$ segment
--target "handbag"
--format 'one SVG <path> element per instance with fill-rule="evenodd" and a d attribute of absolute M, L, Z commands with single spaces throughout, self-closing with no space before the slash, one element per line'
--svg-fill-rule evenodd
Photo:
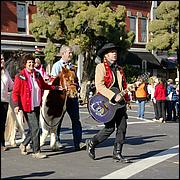
<path fill-rule="evenodd" d="M 169 92 L 171 93 L 167 96 L 166 95 L 166 100 L 171 101 L 172 100 L 173 92 Z"/>

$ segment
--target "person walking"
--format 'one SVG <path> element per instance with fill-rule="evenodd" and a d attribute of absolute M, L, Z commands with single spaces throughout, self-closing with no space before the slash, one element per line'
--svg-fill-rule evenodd
<path fill-rule="evenodd" d="M 1 98 L 0 107 L 1 123 L 0 127 L 1 125 L 0 131 L 1 129 L 1 151 L 5 151 L 9 149 L 5 146 L 5 139 L 4 135 L 5 131 L 5 127 L 7 115 L 7 113 L 9 105 L 8 92 L 13 90 L 13 82 L 10 76 L 8 71 L 6 70 L 5 65 L 5 61 L 4 56 L 1 52 Z"/>
<path fill-rule="evenodd" d="M 179 78 L 176 78 L 175 81 L 175 87 L 176 93 L 177 97 L 176 95 L 177 98 L 176 105 L 175 104 L 176 114 L 176 121 L 179 122 Z"/>
<path fill-rule="evenodd" d="M 104 123 L 104 128 L 102 129 L 95 135 L 90 139 L 86 139 L 87 152 L 90 158 L 94 160 L 95 160 L 95 147 L 99 144 L 106 140 L 115 130 L 115 125 L 116 127 L 116 135 L 114 143 L 113 155 L 113 159 L 119 162 L 125 163 L 129 163 L 131 161 L 130 160 L 123 157 L 122 152 L 123 147 L 125 139 L 127 124 L 127 118 L 128 120 L 126 104 L 127 106 L 127 103 L 130 107 L 130 103 L 128 94 L 126 93 L 124 97 L 126 101 L 126 102 L 122 100 L 122 97 L 118 94 L 116 95 L 111 89 L 111 87 L 115 87 L 119 89 L 119 91 L 121 91 L 127 87 L 126 79 L 123 70 L 117 63 L 117 52 L 118 48 L 115 44 L 111 43 L 106 43 L 98 52 L 98 56 L 102 58 L 102 62 L 100 63 L 96 66 L 95 75 L 95 85 L 97 92 L 101 94 L 107 98 L 112 102 L 114 103 L 118 103 L 119 101 L 124 102 L 123 107 L 117 110 L 113 119 L 106 123 Z"/>
<path fill-rule="evenodd" d="M 178 101 L 178 97 L 176 93 L 176 88 L 174 84 L 173 79 L 168 79 L 167 84 L 167 120 L 170 121 L 176 121 L 176 102 Z"/>
<path fill-rule="evenodd" d="M 144 79 L 140 77 L 137 78 L 137 80 L 142 83 L 137 87 L 135 89 L 135 94 L 136 100 L 138 104 L 138 117 L 136 118 L 140 119 L 144 119 L 145 105 L 147 100 L 148 94 L 147 87 L 146 83 Z"/>
<path fill-rule="evenodd" d="M 42 98 L 43 90 L 47 89 L 48 90 L 62 90 L 60 86 L 48 85 L 43 79 L 43 78 L 39 72 L 38 72 L 34 69 L 35 59 L 33 55 L 29 53 L 26 53 L 22 58 L 22 63 L 23 68 L 15 77 L 14 85 L 12 93 L 12 100 L 14 108 L 15 113 L 18 114 L 19 110 L 22 109 L 24 113 L 24 115 L 28 124 L 29 130 L 27 134 L 26 133 L 26 137 L 19 147 L 21 151 L 21 154 L 24 155 L 28 154 L 26 149 L 28 144 L 32 141 L 32 146 L 33 152 L 32 157 L 40 159 L 44 158 L 47 156 L 45 154 L 41 153 L 40 148 L 40 130 L 39 123 L 40 107 L 42 102 Z"/>
<path fill-rule="evenodd" d="M 154 111 L 154 113 L 155 117 L 151 120 L 156 121 L 160 120 L 158 118 L 158 112 L 157 105 L 156 101 L 154 97 L 155 88 L 158 83 L 158 78 L 156 76 L 152 76 L 150 79 L 151 91 L 151 100 L 153 105 Z"/>
<path fill-rule="evenodd" d="M 39 72 L 45 81 L 48 81 L 49 80 L 49 76 L 46 72 L 42 64 L 40 59 L 37 57 L 35 58 L 35 62 L 34 66 L 35 70 Z"/>
<path fill-rule="evenodd" d="M 166 121 L 166 88 L 161 78 L 158 78 L 156 87 L 155 86 L 154 98 L 155 98 L 154 100 L 157 105 L 158 115 L 158 121 L 162 123 Z"/>
<path fill-rule="evenodd" d="M 72 125 L 73 138 L 75 151 L 77 151 L 85 149 L 86 147 L 85 143 L 82 142 L 82 126 L 80 121 L 79 108 L 79 104 L 78 97 L 73 98 L 67 97 L 66 106 L 66 110 L 71 119 Z M 70 46 L 62 45 L 62 46 L 60 49 L 60 53 L 61 59 L 54 64 L 53 65 L 51 73 L 51 77 L 54 78 L 57 76 L 62 69 L 62 67 L 66 66 L 69 69 L 74 69 L 74 65 L 71 62 L 73 56 L 73 52 L 71 47 Z M 60 142 L 60 132 L 61 124 L 58 125 L 57 134 L 57 141 L 59 142 L 60 146 L 61 148 L 62 146 L 62 144 Z M 77 89 L 79 90 L 78 76 L 76 79 Z"/>

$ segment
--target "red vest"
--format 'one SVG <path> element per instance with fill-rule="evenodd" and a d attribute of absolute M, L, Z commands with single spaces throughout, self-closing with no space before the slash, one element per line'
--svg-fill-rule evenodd
<path fill-rule="evenodd" d="M 110 67 L 108 62 L 105 60 L 104 59 L 104 64 L 106 72 L 105 76 L 104 77 L 104 82 L 106 87 L 109 88 L 113 82 L 113 76 L 112 71 Z M 126 80 L 123 69 L 119 66 L 118 67 L 118 71 L 119 69 L 121 76 L 122 74 L 122 84 L 123 82 L 122 86 L 124 90 L 125 88 L 126 90 L 127 86 Z M 129 100 L 129 96 L 127 92 L 124 97 L 128 102 Z"/>

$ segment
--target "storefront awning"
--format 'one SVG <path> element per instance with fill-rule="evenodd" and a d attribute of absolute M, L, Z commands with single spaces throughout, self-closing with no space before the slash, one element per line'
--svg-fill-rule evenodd
<path fill-rule="evenodd" d="M 160 66 L 160 63 L 156 57 L 150 52 L 130 52 L 138 56 L 141 60 L 145 60 L 149 63 L 155 65 Z"/>
<path fill-rule="evenodd" d="M 128 51 L 127 56 L 126 54 L 125 62 L 124 60 L 123 64 L 126 63 L 124 64 L 139 65 L 140 67 L 142 66 L 142 62 L 143 60 L 147 61 L 148 65 L 148 68 L 160 68 L 161 65 L 157 58 L 152 54 L 149 52 L 138 52 Z"/>
<path fill-rule="evenodd" d="M 162 59 L 161 62 L 162 66 L 163 66 L 168 69 L 176 69 L 178 64 L 177 61 L 172 61 L 169 59 Z"/>

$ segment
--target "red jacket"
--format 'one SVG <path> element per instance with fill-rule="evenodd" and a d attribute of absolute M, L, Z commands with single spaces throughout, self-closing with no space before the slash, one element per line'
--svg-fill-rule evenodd
<path fill-rule="evenodd" d="M 26 112 L 31 112 L 32 106 L 31 101 L 32 103 L 32 89 L 30 89 L 27 76 L 25 72 L 25 69 L 23 69 L 20 73 L 15 76 L 14 86 L 12 92 L 12 100 L 15 108 L 16 107 L 18 106 Z M 43 90 L 47 89 L 48 90 L 56 90 L 58 89 L 57 86 L 51 85 L 47 85 L 49 84 L 45 83 L 42 77 L 39 72 L 35 71 L 34 70 L 36 80 L 41 90 L 41 102 L 42 104 L 42 100 Z"/>
<path fill-rule="evenodd" d="M 166 87 L 162 84 L 157 84 L 155 88 L 154 97 L 156 100 L 166 100 Z"/>

